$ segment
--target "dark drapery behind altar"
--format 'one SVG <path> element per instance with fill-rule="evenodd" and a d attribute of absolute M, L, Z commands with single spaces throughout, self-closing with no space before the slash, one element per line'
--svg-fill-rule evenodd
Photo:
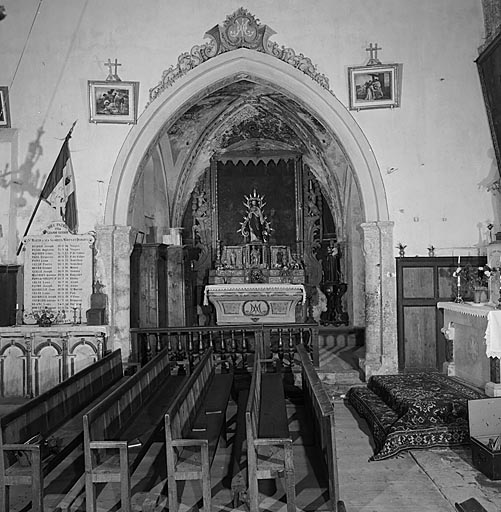
<path fill-rule="evenodd" d="M 238 232 L 238 228 L 244 217 L 246 212 L 243 202 L 244 197 L 256 190 L 258 194 L 264 195 L 266 214 L 273 229 L 269 241 L 270 245 L 283 245 L 295 247 L 297 238 L 296 230 L 295 191 L 295 174 L 294 161 L 281 159 L 276 162 L 271 161 L 266 164 L 261 161 L 255 163 L 250 161 L 245 164 L 241 161 L 235 162 L 218 163 L 217 186 L 219 237 L 226 245 L 237 245 L 243 243 L 242 235 Z"/>

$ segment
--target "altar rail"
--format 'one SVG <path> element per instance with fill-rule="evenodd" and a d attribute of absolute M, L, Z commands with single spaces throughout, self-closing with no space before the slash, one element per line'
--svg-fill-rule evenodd
<path fill-rule="evenodd" d="M 255 352 L 257 345 L 267 358 L 276 357 L 284 364 L 292 367 L 294 363 L 295 346 L 299 343 L 303 344 L 310 353 L 315 366 L 319 366 L 319 347 L 318 338 L 319 326 L 315 324 L 296 324 L 255 325 L 257 324 L 233 326 L 199 327 L 143 328 L 130 328 L 131 338 L 131 364 L 143 365 L 161 350 L 167 347 L 171 361 L 177 361 L 179 365 L 193 366 L 193 362 L 208 348 L 212 348 L 216 357 L 221 363 L 234 368 L 247 369 L 249 356 Z"/>

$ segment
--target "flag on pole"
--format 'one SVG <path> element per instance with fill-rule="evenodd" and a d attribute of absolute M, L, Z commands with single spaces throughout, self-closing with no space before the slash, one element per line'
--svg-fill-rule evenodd
<path fill-rule="evenodd" d="M 55 163 L 48 177 L 41 193 L 40 198 L 46 201 L 52 207 L 57 210 L 62 219 L 68 227 L 69 231 L 75 233 L 78 226 L 76 204 L 75 185 L 71 157 L 69 149 L 69 141 L 73 128 L 72 127 L 65 140 Z"/>

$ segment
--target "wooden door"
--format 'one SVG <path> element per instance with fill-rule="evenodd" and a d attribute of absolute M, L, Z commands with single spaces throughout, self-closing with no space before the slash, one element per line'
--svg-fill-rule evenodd
<path fill-rule="evenodd" d="M 442 371 L 442 366 L 446 359 L 446 346 L 445 339 L 441 331 L 443 324 L 443 313 L 437 309 L 437 302 L 454 300 L 456 293 L 455 279 L 453 273 L 457 267 L 457 257 L 405 257 L 397 259 L 397 313 L 398 333 L 399 371 Z M 486 257 L 465 257 L 461 256 L 461 265 L 479 266 L 486 264 Z M 473 300 L 465 289 L 464 300 Z"/>

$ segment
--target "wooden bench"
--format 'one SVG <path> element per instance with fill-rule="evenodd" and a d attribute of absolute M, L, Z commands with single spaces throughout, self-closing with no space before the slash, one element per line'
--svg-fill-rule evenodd
<path fill-rule="evenodd" d="M 260 359 L 260 355 L 256 353 L 245 416 L 246 428 L 248 476 L 248 497 L 251 512 L 259 512 L 259 493 L 258 480 L 275 478 L 284 475 L 288 512 L 295 512 L 295 482 L 292 440 L 289 430 L 282 376 L 280 373 L 265 373 L 262 368 L 266 361 Z"/>
<path fill-rule="evenodd" d="M 131 512 L 131 476 L 147 452 L 161 428 L 163 417 L 171 400 L 175 396 L 186 376 L 171 375 L 171 366 L 167 351 L 164 350 L 129 378 L 101 402 L 83 416 L 85 472 L 86 510 L 96 512 L 97 499 L 95 485 L 111 482 L 120 482 L 121 511 Z"/>
<path fill-rule="evenodd" d="M 199 480 L 202 486 L 203 509 L 207 512 L 211 511 L 211 485 L 210 470 L 221 435 L 226 439 L 226 412 L 233 381 L 233 373 L 217 373 L 212 348 L 205 352 L 199 363 L 188 378 L 165 415 L 165 432 L 168 490 L 169 512 L 178 512 L 179 500 L 176 481 Z"/>
<path fill-rule="evenodd" d="M 16 485 L 28 485 L 32 487 L 32 510 L 37 512 L 43 510 L 44 477 L 51 471 L 83 441 L 82 426 L 82 415 L 87 407 L 123 377 L 123 369 L 120 350 L 117 350 L 35 398 L 22 405 L 0 418 L 0 510 L 9 510 L 9 487 Z"/>
<path fill-rule="evenodd" d="M 308 416 L 313 423 L 313 429 L 315 441 L 323 456 L 328 475 L 329 487 L 330 510 L 341 512 L 345 510 L 344 504 L 339 498 L 339 484 L 337 462 L 334 407 L 314 367 L 309 354 L 303 345 L 296 345 L 297 352 L 301 365 L 302 387 L 305 404 Z"/>

